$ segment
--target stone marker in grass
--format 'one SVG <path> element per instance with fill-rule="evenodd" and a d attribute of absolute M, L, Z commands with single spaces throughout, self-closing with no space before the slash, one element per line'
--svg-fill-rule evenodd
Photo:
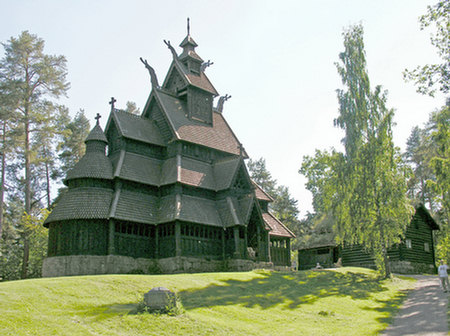
<path fill-rule="evenodd" d="M 164 287 L 155 287 L 148 292 L 144 294 L 144 303 L 147 308 L 152 311 L 168 311 L 175 307 L 176 307 L 176 298 L 175 294 L 168 289 Z"/>

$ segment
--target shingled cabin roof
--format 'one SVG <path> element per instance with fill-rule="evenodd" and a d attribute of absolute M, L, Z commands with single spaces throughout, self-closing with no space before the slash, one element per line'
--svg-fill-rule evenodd
<path fill-rule="evenodd" d="M 288 228 L 275 217 L 271 214 L 267 212 L 266 212 L 262 214 L 264 219 L 265 223 L 267 223 L 271 230 L 269 233 L 272 236 L 282 237 L 295 238 L 295 234 L 291 232 Z"/>

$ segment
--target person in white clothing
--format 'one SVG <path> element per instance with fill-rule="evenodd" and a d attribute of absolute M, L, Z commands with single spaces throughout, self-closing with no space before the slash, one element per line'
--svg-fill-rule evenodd
<path fill-rule="evenodd" d="M 448 267 L 444 262 L 444 260 L 441 260 L 440 265 L 438 268 L 438 273 L 444 292 L 447 292 L 449 288 L 449 284 L 448 275 L 447 270 L 448 272 Z"/>

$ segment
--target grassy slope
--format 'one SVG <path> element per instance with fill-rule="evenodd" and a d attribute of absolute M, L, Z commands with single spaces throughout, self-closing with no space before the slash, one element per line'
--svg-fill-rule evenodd
<path fill-rule="evenodd" d="M 311 271 L 284 273 L 278 272 L 213 273 L 166 275 L 118 275 L 51 278 L 0 283 L 0 335 L 252 335 L 375 335 L 386 327 L 405 295 L 405 290 L 413 286 L 413 282 L 407 279 L 377 280 L 371 271 L 353 268 L 343 268 L 336 271 Z M 158 315 L 146 313 L 132 313 L 145 292 L 156 286 L 164 286 L 178 293 L 184 308 L 184 313 L 176 316 Z"/>

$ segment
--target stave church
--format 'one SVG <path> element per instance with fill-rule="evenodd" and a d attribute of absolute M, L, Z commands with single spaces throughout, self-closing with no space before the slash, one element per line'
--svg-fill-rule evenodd
<path fill-rule="evenodd" d="M 141 60 L 151 77 L 151 92 L 140 116 L 116 109 L 112 98 L 111 111 L 104 130 L 100 127 L 98 114 L 96 124 L 86 139 L 86 154 L 67 175 L 63 183 L 69 188 L 56 205 L 43 225 L 49 229 L 48 256 L 44 261 L 43 276 L 125 273 L 164 273 L 234 271 L 290 266 L 290 241 L 295 235 L 269 212 L 270 196 L 251 180 L 245 164 L 248 155 L 224 117 L 224 103 L 230 96 L 220 96 L 204 72 L 211 62 L 204 62 L 196 51 L 197 44 L 190 35 L 188 24 L 188 33 L 180 45 L 182 49 L 180 55 L 170 43 L 165 41 L 173 59 L 163 83 L 159 84 L 155 71 L 146 60 Z"/>

